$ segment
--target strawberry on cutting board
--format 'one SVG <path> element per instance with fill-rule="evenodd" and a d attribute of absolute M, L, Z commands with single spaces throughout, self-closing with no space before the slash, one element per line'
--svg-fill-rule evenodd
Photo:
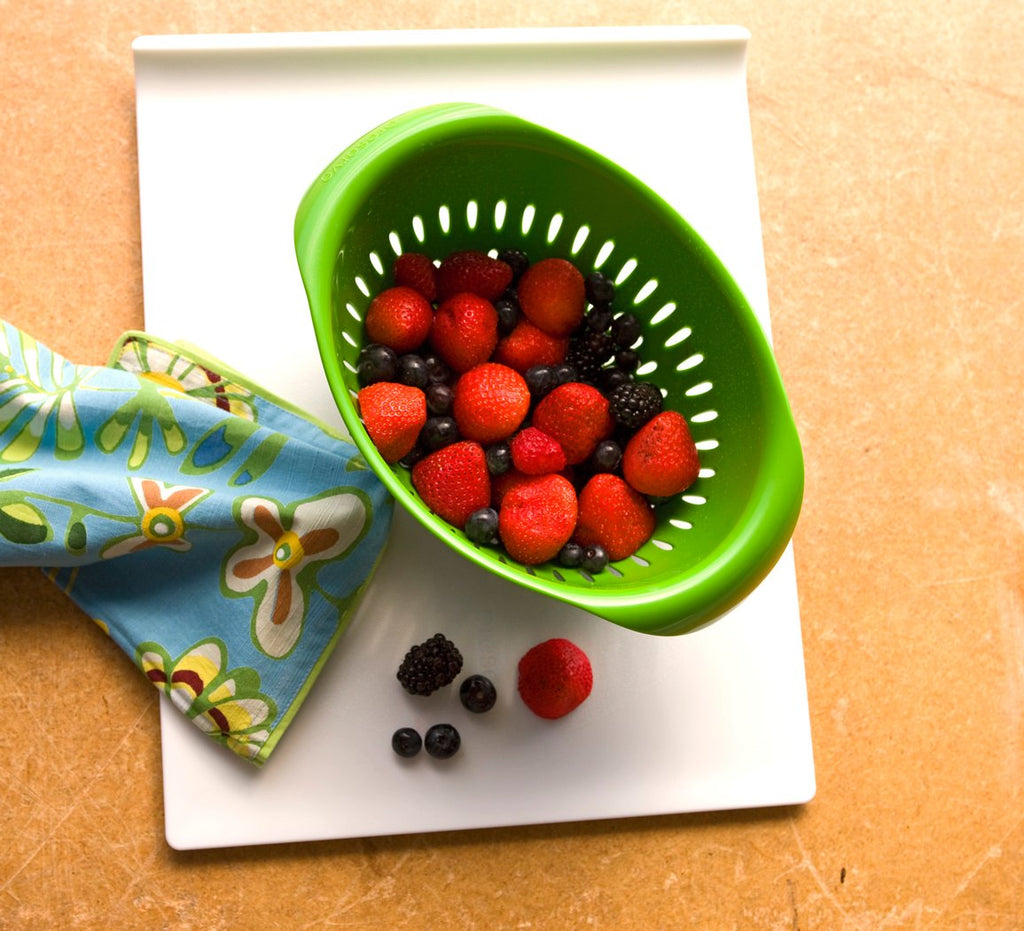
<path fill-rule="evenodd" d="M 533 713 L 542 718 L 553 720 L 563 717 L 579 707 L 590 696 L 593 686 L 593 670 L 587 654 L 577 645 L 565 638 L 553 638 L 533 646 L 519 661 L 517 689 L 522 700 Z"/>

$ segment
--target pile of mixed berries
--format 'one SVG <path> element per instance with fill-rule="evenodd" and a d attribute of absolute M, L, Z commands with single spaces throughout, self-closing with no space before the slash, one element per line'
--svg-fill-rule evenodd
<path fill-rule="evenodd" d="M 520 250 L 507 249 L 493 255 L 477 250 L 455 251 L 439 261 L 419 252 L 398 255 L 392 268 L 393 284 L 372 297 L 365 316 L 365 342 L 358 360 L 358 407 L 368 434 L 385 461 L 410 469 L 413 487 L 432 512 L 461 529 L 476 544 L 500 546 L 518 563 L 534 566 L 556 558 L 562 566 L 595 572 L 634 553 L 654 533 L 657 502 L 681 493 L 698 478 L 699 456 L 684 416 L 664 407 L 662 389 L 637 375 L 643 325 L 633 312 L 615 312 L 615 283 L 599 271 L 584 275 L 572 262 L 556 256 L 533 261 Z"/>
<path fill-rule="evenodd" d="M 586 701 L 593 688 L 593 670 L 588 656 L 578 645 L 563 637 L 554 637 L 532 646 L 519 660 L 517 666 L 517 692 L 524 705 L 538 717 L 549 720 L 565 717 Z M 413 696 L 428 697 L 452 684 L 463 669 L 463 656 L 457 646 L 441 632 L 408 649 L 395 675 L 406 692 Z M 403 726 L 392 732 L 391 747 L 400 757 L 412 759 L 424 748 L 428 755 L 440 760 L 451 759 L 461 748 L 461 736 L 454 724 L 444 722 L 430 725 L 423 736 L 412 726 Z M 484 714 L 495 707 L 498 697 L 494 683 L 485 675 L 474 673 L 463 678 L 459 687 L 459 700 L 465 709 L 474 714 Z"/>

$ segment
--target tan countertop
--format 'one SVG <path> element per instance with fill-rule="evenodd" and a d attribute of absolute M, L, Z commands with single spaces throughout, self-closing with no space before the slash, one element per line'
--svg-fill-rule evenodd
<path fill-rule="evenodd" d="M 1024 341 L 1019 334 L 1024 288 L 1024 5 L 872 2 L 855 10 L 830 2 L 563 3 L 552 16 L 507 3 L 398 4 L 252 0 L 236 5 L 172 1 L 138 9 L 86 0 L 61 3 L 0 3 L 0 314 L 79 363 L 101 363 L 122 331 L 143 326 L 131 42 L 137 34 L 538 25 L 737 23 L 750 28 L 749 91 L 775 345 L 805 449 L 808 487 L 795 545 L 818 784 L 816 799 L 800 808 L 185 853 L 171 851 L 163 837 L 158 696 L 101 632 L 35 569 L 0 571 L 0 682 L 6 711 L 0 733 L 0 928 L 405 928 L 1010 929 L 1024 926 L 1024 413 Z"/>

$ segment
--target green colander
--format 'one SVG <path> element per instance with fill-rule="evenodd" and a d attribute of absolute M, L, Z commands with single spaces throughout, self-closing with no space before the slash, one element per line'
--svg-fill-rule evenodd
<path fill-rule="evenodd" d="M 296 252 L 326 377 L 351 437 L 397 500 L 429 530 L 471 561 L 512 582 L 576 606 L 623 627 L 651 634 L 683 634 L 713 621 L 752 591 L 776 563 L 792 535 L 803 496 L 803 460 L 795 426 L 769 344 L 747 301 L 711 249 L 667 203 L 622 168 L 570 139 L 489 106 L 454 103 L 427 107 L 396 116 L 350 145 L 318 176 L 300 203 L 295 222 Z M 424 252 L 439 259 L 451 251 L 472 248 L 487 250 L 520 247 L 533 259 L 556 255 L 573 261 L 585 274 L 597 268 L 617 281 L 615 310 L 632 310 L 644 320 L 640 375 L 667 391 L 666 406 L 686 415 L 701 455 L 701 476 L 685 493 L 659 505 L 657 531 L 635 555 L 594 574 L 552 563 L 534 567 L 519 566 L 500 550 L 475 545 L 462 532 L 432 514 L 413 489 L 408 470 L 385 463 L 365 431 L 356 406 L 356 362 L 363 340 L 363 319 L 371 296 L 390 284 L 390 264 L 401 251 Z"/>

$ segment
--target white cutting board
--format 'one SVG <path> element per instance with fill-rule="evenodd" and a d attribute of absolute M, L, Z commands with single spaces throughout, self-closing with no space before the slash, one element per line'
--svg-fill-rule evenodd
<path fill-rule="evenodd" d="M 294 723 L 264 768 L 256 769 L 208 740 L 167 703 L 161 713 L 166 833 L 172 847 L 188 849 L 798 804 L 813 797 L 815 783 L 795 574 L 791 549 L 748 600 L 710 627 L 686 637 L 663 639 L 636 634 L 512 585 L 459 558 L 403 513 L 397 513 L 392 539 L 371 590 Z M 619 162 L 672 202 L 720 255 L 769 331 L 769 315 L 746 91 L 746 31 L 737 27 L 617 28 L 142 37 L 135 42 L 145 328 L 157 336 L 194 342 L 276 393 L 339 427 L 341 423 L 321 369 L 291 240 L 295 207 L 312 179 L 350 142 L 393 115 L 424 104 L 460 100 L 495 105 L 574 138 Z M 587 651 L 595 669 L 595 692 L 579 710 L 555 723 L 534 718 L 515 697 L 515 662 L 531 645 L 552 636 L 568 636 Z M 461 708 L 453 688 L 424 700 L 405 695 L 393 677 L 406 648 L 441 630 L 463 650 L 467 668 L 493 677 L 501 697 L 493 712 L 475 717 Z M 464 747 L 453 761 L 401 760 L 390 749 L 390 734 L 402 724 L 425 728 L 441 720 L 455 723 Z"/>

